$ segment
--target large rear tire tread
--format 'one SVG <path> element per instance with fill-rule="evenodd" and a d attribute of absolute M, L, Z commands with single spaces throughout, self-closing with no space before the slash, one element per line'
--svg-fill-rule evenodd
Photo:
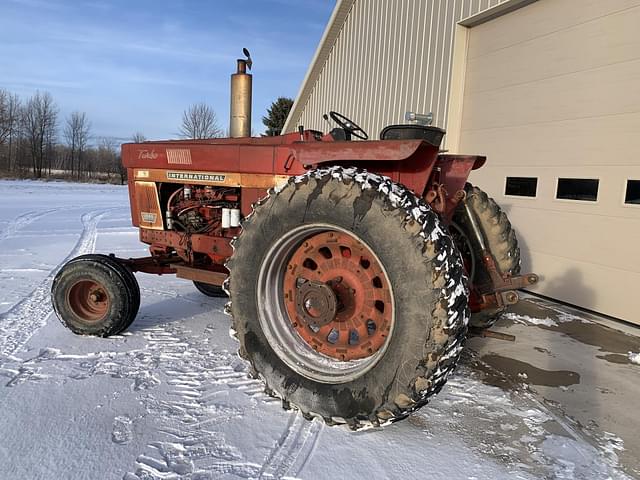
<path fill-rule="evenodd" d="M 436 213 L 411 191 L 385 177 L 357 169 L 334 166 L 311 171 L 301 176 L 290 178 L 286 185 L 269 191 L 267 196 L 254 205 L 254 211 L 244 220 L 242 233 L 232 242 L 234 254 L 226 264 L 230 274 L 224 285 L 230 298 L 225 311 L 233 317 L 232 333 L 240 342 L 239 355 L 250 363 L 255 376 L 260 377 L 265 383 L 267 393 L 282 399 L 284 408 L 295 407 L 307 418 L 320 417 L 329 425 L 344 423 L 355 429 L 384 425 L 404 418 L 427 403 L 429 398 L 440 391 L 458 361 L 465 340 L 469 315 L 466 279 L 460 255 Z M 384 268 L 401 269 L 404 264 L 406 277 L 389 275 L 403 300 L 396 303 L 396 311 L 402 309 L 404 317 L 396 320 L 399 335 L 405 335 L 402 340 L 394 340 L 395 331 L 389 342 L 405 342 L 402 347 L 391 346 L 372 370 L 350 383 L 325 384 L 299 377 L 273 354 L 255 351 L 269 349 L 262 343 L 256 349 L 256 306 L 247 307 L 250 302 L 257 303 L 245 291 L 248 285 L 255 283 L 256 249 L 268 249 L 270 245 L 260 246 L 265 240 L 265 231 L 282 221 L 284 216 L 301 215 L 299 225 L 314 221 L 314 212 L 321 211 L 324 219 L 337 219 L 343 209 L 353 214 L 353 230 L 374 242 L 378 240 L 390 244 L 392 239 L 379 239 L 388 234 L 370 227 L 385 225 L 386 233 L 394 229 L 403 246 L 412 245 L 408 250 L 396 249 L 394 244 L 385 252 L 371 248 L 387 264 Z M 406 331 L 420 332 L 416 338 L 406 338 Z M 416 270 L 406 266 L 406 262 L 415 262 Z"/>
<path fill-rule="evenodd" d="M 87 254 L 72 259 L 63 266 L 53 280 L 51 292 L 54 310 L 62 324 L 76 334 L 104 337 L 119 334 L 128 328 L 135 319 L 140 305 L 140 291 L 138 283 L 131 270 L 114 259 L 114 257 L 100 254 Z M 77 281 L 87 279 L 95 281 L 102 285 L 111 299 L 109 311 L 105 317 L 97 322 L 86 322 L 77 316 L 70 307 L 67 298 L 68 291 Z"/>
<path fill-rule="evenodd" d="M 521 257 L 516 234 L 506 214 L 492 197 L 479 188 L 467 182 L 465 187 L 468 205 L 475 215 L 490 253 L 492 254 L 501 273 L 516 275 L 520 273 L 521 265 Z M 471 327 L 488 328 L 494 324 L 505 310 L 505 306 L 483 310 L 472 314 L 470 323 Z M 472 282 L 478 284 L 489 282 L 489 275 L 483 267 L 482 253 L 475 248 L 476 266 L 476 271 Z M 463 227 L 469 236 L 471 230 L 462 211 L 458 211 L 454 216 L 454 222 Z"/>

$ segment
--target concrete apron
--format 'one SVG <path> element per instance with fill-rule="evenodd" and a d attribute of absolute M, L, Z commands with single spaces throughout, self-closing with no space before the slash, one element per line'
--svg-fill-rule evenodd
<path fill-rule="evenodd" d="M 506 389 L 525 388 L 557 414 L 567 418 L 594 444 L 601 439 L 620 437 L 623 441 L 624 450 L 616 451 L 622 468 L 634 476 L 640 475 L 640 415 L 636 404 L 640 399 L 640 365 L 631 362 L 629 352 L 640 353 L 640 328 L 632 327 L 533 296 L 526 295 L 522 301 L 508 310 L 491 330 L 516 335 L 516 342 L 485 338 L 472 338 L 467 342 L 472 355 L 478 361 L 473 363 L 475 369 L 482 372 L 484 382 Z"/>

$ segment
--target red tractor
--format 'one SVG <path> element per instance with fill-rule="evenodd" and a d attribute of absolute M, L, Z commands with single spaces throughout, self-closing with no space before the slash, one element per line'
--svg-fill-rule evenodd
<path fill-rule="evenodd" d="M 439 153 L 443 129 L 412 124 L 388 126 L 374 142 L 352 121 L 335 111 L 329 114 L 338 126 L 328 134 L 300 127 L 296 133 L 260 138 L 250 138 L 251 75 L 246 73 L 248 60 L 241 59 L 232 80 L 231 138 L 202 140 L 158 141 L 122 145 L 122 158 L 127 171 L 133 225 L 139 228 L 140 240 L 149 245 L 150 257 L 126 259 L 103 255 L 86 255 L 71 260 L 58 272 L 51 290 L 56 313 L 66 326 L 78 334 L 108 336 L 123 331 L 135 320 L 141 295 L 133 272 L 172 274 L 193 281 L 197 289 L 209 296 L 228 296 L 227 311 L 233 318 L 232 329 L 240 344 L 239 355 L 251 364 L 253 374 L 264 380 L 266 391 L 309 417 L 321 417 L 328 424 L 346 423 L 354 429 L 396 421 L 425 404 L 443 385 L 459 359 L 468 328 L 488 328 L 505 307 L 518 301 L 517 289 L 537 282 L 536 274 L 520 275 L 520 255 L 515 234 L 505 214 L 483 191 L 467 183 L 469 173 L 485 164 L 485 157 Z"/>

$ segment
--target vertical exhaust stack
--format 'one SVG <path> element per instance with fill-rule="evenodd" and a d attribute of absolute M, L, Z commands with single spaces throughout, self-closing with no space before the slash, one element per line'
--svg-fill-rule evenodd
<path fill-rule="evenodd" d="M 247 49 L 243 47 L 243 52 L 247 59 L 237 59 L 237 72 L 231 75 L 231 94 L 230 117 L 230 138 L 251 137 L 251 116 L 252 94 L 252 75 L 246 72 L 252 68 L 252 60 Z"/>

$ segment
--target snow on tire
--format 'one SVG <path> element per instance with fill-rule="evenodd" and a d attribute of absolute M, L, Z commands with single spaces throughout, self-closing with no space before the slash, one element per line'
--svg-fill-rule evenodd
<path fill-rule="evenodd" d="M 270 190 L 243 222 L 241 235 L 233 242 L 234 253 L 227 264 L 230 274 L 225 286 L 230 298 L 226 309 L 233 317 L 233 332 L 240 343 L 239 353 L 265 382 L 267 392 L 283 399 L 283 405 L 298 407 L 307 418 L 320 417 L 328 424 L 345 423 L 354 429 L 385 424 L 402 418 L 427 403 L 429 397 L 439 391 L 456 364 L 463 347 L 469 317 L 467 284 L 459 253 L 435 212 L 412 192 L 388 178 L 357 169 L 334 166 L 315 170 L 291 179 L 283 187 Z M 288 274 L 296 276 L 293 284 Z"/>

